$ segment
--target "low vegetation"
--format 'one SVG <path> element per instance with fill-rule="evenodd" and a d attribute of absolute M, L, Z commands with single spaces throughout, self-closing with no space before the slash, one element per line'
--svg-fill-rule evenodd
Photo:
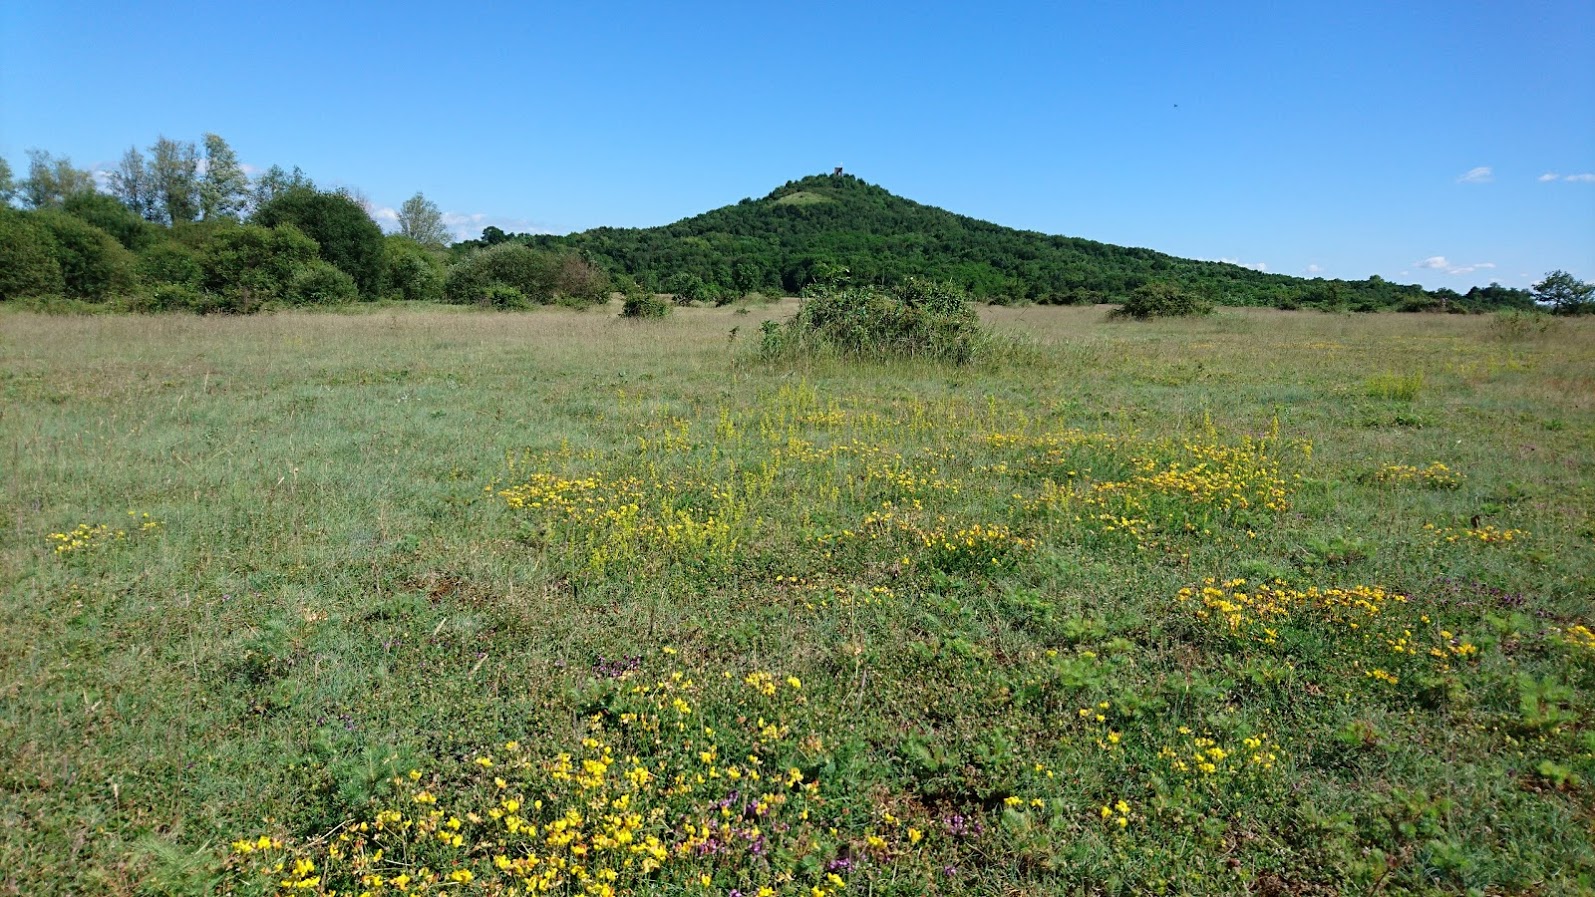
<path fill-rule="evenodd" d="M 982 308 L 978 323 L 1000 338 L 1022 332 L 1034 349 L 991 364 L 949 365 L 929 349 L 883 365 L 853 342 L 849 311 L 891 301 L 890 314 L 968 332 L 976 321 L 957 293 L 921 284 L 890 293 L 838 289 L 767 313 L 809 322 L 792 339 L 833 339 L 836 351 L 767 357 L 734 336 L 747 308 L 678 308 L 660 329 L 556 307 L 508 316 L 440 305 L 355 315 L 60 318 L 0 308 L 6 525 L 0 561 L 0 893 L 889 895 L 1025 893 L 1585 893 L 1595 885 L 1595 644 L 1591 444 L 1595 359 L 1589 318 L 1502 338 L 1492 318 L 1386 315 L 1355 318 L 1232 308 L 1146 327 L 1110 323 L 1099 309 Z M 201 273 L 218 258 L 208 242 L 192 250 Z M 271 229 L 301 256 L 306 238 Z"/>

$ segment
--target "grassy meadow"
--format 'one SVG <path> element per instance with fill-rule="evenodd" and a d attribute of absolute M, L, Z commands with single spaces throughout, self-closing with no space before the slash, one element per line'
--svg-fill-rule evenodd
<path fill-rule="evenodd" d="M 1224 309 L 1203 320 L 1110 323 L 1101 308 L 983 309 L 982 316 L 1029 347 L 971 367 L 759 359 L 759 323 L 793 306 L 684 310 L 662 321 L 627 321 L 601 310 L 495 314 L 435 307 L 231 317 L 0 315 L 0 894 L 637 894 L 812 897 L 938 894 L 1584 894 L 1595 886 L 1595 378 L 1595 321 Z"/>

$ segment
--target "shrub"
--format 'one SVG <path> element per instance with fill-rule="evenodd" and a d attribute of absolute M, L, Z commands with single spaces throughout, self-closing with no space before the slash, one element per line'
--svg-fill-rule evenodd
<path fill-rule="evenodd" d="M 1552 331 L 1559 322 L 1549 314 L 1536 310 L 1521 310 L 1511 309 L 1496 313 L 1489 327 L 1491 335 L 1498 340 L 1512 342 L 1524 340 L 1544 335 Z"/>
<path fill-rule="evenodd" d="M 437 255 L 410 238 L 398 235 L 389 235 L 384 242 L 384 279 L 383 294 L 389 298 L 407 301 L 436 301 L 443 299 L 444 289 L 443 265 Z"/>
<path fill-rule="evenodd" d="M 50 237 L 49 248 L 60 269 L 66 295 L 96 302 L 104 301 L 114 294 L 129 292 L 135 283 L 134 256 L 106 232 L 78 218 L 59 211 L 49 210 L 34 213 L 35 219 Z"/>
<path fill-rule="evenodd" d="M 62 207 L 63 211 L 103 230 L 109 234 L 128 250 L 136 252 L 161 240 L 161 228 L 145 220 L 114 197 L 99 192 L 78 192 L 66 198 Z"/>
<path fill-rule="evenodd" d="M 502 309 L 519 308 L 529 307 L 532 303 L 522 291 L 515 287 L 505 284 L 495 283 L 488 285 L 479 292 L 476 303 L 483 306 Z"/>
<path fill-rule="evenodd" d="M 605 302 L 608 297 L 611 282 L 605 273 L 574 253 L 555 253 L 533 249 L 519 242 L 505 242 L 474 253 L 454 264 L 448 271 L 443 288 L 446 301 L 461 304 L 501 304 L 496 301 L 484 301 L 488 288 L 497 285 L 511 288 L 521 296 L 521 304 L 559 302 L 577 307 Z"/>
<path fill-rule="evenodd" d="M 149 247 L 139 254 L 135 267 L 139 277 L 145 284 L 162 285 L 181 285 L 197 289 L 204 279 L 204 272 L 198 252 L 182 244 L 170 242 L 162 242 Z"/>
<path fill-rule="evenodd" d="M 483 304 L 486 289 L 496 285 L 509 287 L 520 293 L 523 298 L 549 296 L 553 275 L 550 255 L 532 249 L 518 242 L 505 242 L 477 252 L 454 264 L 448 271 L 444 285 L 444 294 L 447 301 L 459 304 Z"/>
<path fill-rule="evenodd" d="M 649 293 L 637 292 L 626 296 L 620 313 L 622 317 L 635 318 L 661 318 L 667 316 L 671 310 L 671 304 Z"/>
<path fill-rule="evenodd" d="M 53 254 L 49 233 L 37 225 L 31 214 L 0 208 L 0 300 L 61 294 L 66 289 L 61 269 Z"/>
<path fill-rule="evenodd" d="M 689 272 L 677 272 L 666 279 L 664 283 L 664 292 L 671 294 L 677 304 L 687 304 L 698 301 L 707 301 L 712 299 L 714 290 L 697 275 Z"/>
<path fill-rule="evenodd" d="M 203 274 L 201 288 L 223 299 L 222 305 L 225 310 L 248 311 L 267 301 L 287 298 L 292 282 L 300 270 L 318 259 L 316 242 L 292 226 L 268 228 L 251 225 L 237 225 L 217 229 L 206 242 L 199 256 Z"/>
<path fill-rule="evenodd" d="M 1141 320 L 1147 320 L 1158 317 L 1171 317 L 1205 315 L 1212 312 L 1212 304 L 1201 297 L 1172 284 L 1162 283 L 1149 283 L 1136 288 L 1121 307 L 1112 314 L 1117 317 L 1131 317 Z"/>
<path fill-rule="evenodd" d="M 204 312 L 212 303 L 205 294 L 193 286 L 181 283 L 157 283 L 147 287 L 140 293 L 130 298 L 128 305 L 129 310 L 139 312 L 173 311 L 178 310 Z"/>
<path fill-rule="evenodd" d="M 361 295 L 370 298 L 378 296 L 382 284 L 384 237 L 379 228 L 357 201 L 341 193 L 325 193 L 306 188 L 295 188 L 274 197 L 259 208 L 252 219 L 253 223 L 269 227 L 291 224 L 315 241 L 321 258 L 348 274 L 354 280 Z"/>
<path fill-rule="evenodd" d="M 553 293 L 555 297 L 571 301 L 577 304 L 602 304 L 608 300 L 612 282 L 606 273 L 576 253 L 566 253 L 557 257 L 557 266 L 554 271 Z"/>
<path fill-rule="evenodd" d="M 827 353 L 850 357 L 915 357 L 963 363 L 970 362 L 989 340 L 965 294 L 958 287 L 912 278 L 887 293 L 868 288 L 822 288 L 806 299 L 796 315 L 783 325 L 771 323 L 763 328 L 762 349 L 767 356 L 801 353 Z"/>
<path fill-rule="evenodd" d="M 286 298 L 295 305 L 332 305 L 353 302 L 360 298 L 359 291 L 352 277 L 345 272 L 325 261 L 315 260 L 304 265 L 295 272 L 288 286 Z"/>

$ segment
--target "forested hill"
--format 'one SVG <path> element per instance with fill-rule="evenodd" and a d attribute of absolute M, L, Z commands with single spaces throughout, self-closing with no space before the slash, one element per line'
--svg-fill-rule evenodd
<path fill-rule="evenodd" d="M 1527 292 L 1492 286 L 1461 295 L 1447 289 L 1430 293 L 1415 285 L 1397 285 L 1376 277 L 1361 281 L 1308 279 L 1263 273 L 1229 263 L 1183 259 L 1151 250 L 1012 229 L 911 201 L 848 174 L 810 176 L 784 185 L 760 200 L 749 199 L 665 226 L 641 229 L 599 228 L 566 236 L 508 236 L 489 231 L 483 241 L 518 239 L 535 245 L 578 248 L 615 274 L 629 275 L 650 289 L 676 293 L 795 292 L 844 268 L 855 283 L 891 283 L 912 274 L 959 283 L 980 299 L 1070 303 L 1116 301 L 1144 282 L 1172 283 L 1224 304 L 1362 308 L 1495 307 L 1531 305 Z"/>

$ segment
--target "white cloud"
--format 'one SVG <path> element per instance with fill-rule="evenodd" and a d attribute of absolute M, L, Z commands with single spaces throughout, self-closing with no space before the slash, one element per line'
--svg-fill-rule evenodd
<path fill-rule="evenodd" d="M 1222 257 L 1216 260 L 1222 263 L 1232 264 L 1241 267 L 1263 272 L 1267 270 L 1267 264 L 1262 262 L 1252 263 L 1243 262 L 1236 258 Z"/>
<path fill-rule="evenodd" d="M 398 220 L 398 216 L 397 211 L 389 207 L 382 207 L 375 210 L 371 213 L 373 219 L 380 223 L 384 222 L 397 224 Z"/>
<path fill-rule="evenodd" d="M 1493 181 L 1493 168 L 1490 166 L 1478 166 L 1468 171 L 1458 179 L 1458 183 L 1488 183 Z"/>
<path fill-rule="evenodd" d="M 1459 275 L 1471 273 L 1477 270 L 1496 268 L 1496 264 L 1492 262 L 1481 262 L 1465 265 L 1454 264 L 1443 256 L 1433 256 L 1412 264 L 1416 268 L 1442 271 L 1450 275 Z"/>
<path fill-rule="evenodd" d="M 1325 269 L 1316 263 L 1311 263 L 1305 268 L 1307 274 L 1316 275 L 1323 273 Z"/>
<path fill-rule="evenodd" d="M 1595 183 L 1595 173 L 1582 173 L 1565 175 L 1560 175 L 1554 172 L 1546 172 L 1538 177 L 1537 180 L 1542 183 L 1559 181 L 1579 183 Z"/>

